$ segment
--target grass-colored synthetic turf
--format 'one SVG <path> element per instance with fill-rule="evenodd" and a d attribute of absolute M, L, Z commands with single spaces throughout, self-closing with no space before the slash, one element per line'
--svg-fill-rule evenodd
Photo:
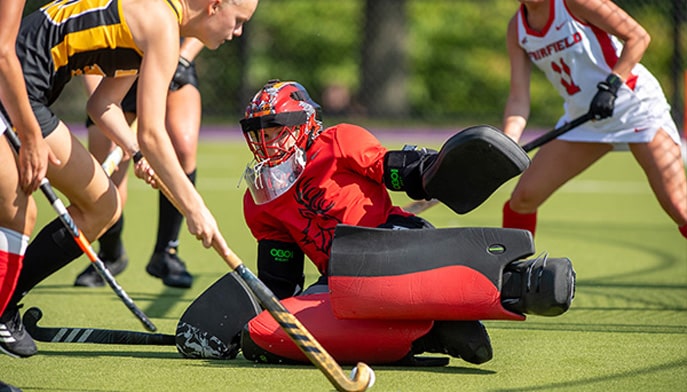
<path fill-rule="evenodd" d="M 612 153 L 555 194 L 541 209 L 536 243 L 537 252 L 547 251 L 552 257 L 569 257 L 577 272 L 577 295 L 569 312 L 553 318 L 530 316 L 525 322 L 486 321 L 494 349 L 494 360 L 479 366 L 454 358 L 448 367 L 413 369 L 375 366 L 377 382 L 372 391 L 684 391 L 687 384 L 687 243 L 657 203 L 643 175 L 629 153 Z M 27 359 L 13 359 L 0 354 L 0 380 L 19 386 L 25 391 L 295 391 L 329 391 L 333 389 L 323 375 L 313 367 L 256 365 L 241 358 L 229 361 L 190 360 L 181 358 L 174 347 L 38 343 L 39 354 Z M 192 290 L 166 288 L 160 281 L 147 275 L 144 270 L 153 246 L 157 220 L 157 194 L 132 177 L 125 213 L 125 244 L 131 261 L 127 270 L 116 279 L 163 333 L 174 333 L 177 320 L 192 300 L 229 269 L 212 250 L 206 250 L 184 230 L 179 251 L 196 278 Z M 108 287 L 93 289 L 71 287 L 75 277 L 89 262 L 84 256 L 46 280 L 25 298 L 25 307 L 39 306 L 45 314 L 38 325 L 145 330 Z M 236 186 L 248 155 L 243 142 L 203 141 L 200 145 L 198 187 L 215 215 L 231 248 L 255 271 L 256 245 L 245 225 L 239 202 L 246 185 Z M 499 226 L 503 202 L 514 184 L 513 180 L 498 190 L 488 201 L 473 212 L 460 216 L 439 205 L 422 214 L 439 227 Z M 36 232 L 56 215 L 38 194 L 40 217 Z M 416 140 L 381 138 L 383 142 L 393 148 Z M 401 206 L 409 201 L 403 194 L 392 195 Z M 308 282 L 315 281 L 314 268 L 308 267 Z"/>

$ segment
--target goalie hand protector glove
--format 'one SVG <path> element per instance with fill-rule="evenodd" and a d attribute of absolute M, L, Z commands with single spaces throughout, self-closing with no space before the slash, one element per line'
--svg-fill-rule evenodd
<path fill-rule="evenodd" d="M 623 83 L 622 79 L 616 73 L 610 73 L 606 79 L 597 85 L 598 90 L 591 103 L 589 110 L 596 120 L 604 119 L 612 116 L 614 109 L 614 105 L 618 90 Z"/>
<path fill-rule="evenodd" d="M 437 158 L 437 151 L 423 148 L 419 150 L 414 146 L 406 146 L 400 151 L 388 151 L 384 157 L 384 173 L 383 178 L 386 187 L 393 191 L 405 191 L 408 196 L 415 200 L 425 199 L 430 200 L 431 198 L 424 189 L 423 184 L 423 175 L 431 165 Z"/>

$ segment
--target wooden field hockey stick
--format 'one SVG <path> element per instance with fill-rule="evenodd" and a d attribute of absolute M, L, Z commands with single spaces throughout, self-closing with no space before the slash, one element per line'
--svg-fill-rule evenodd
<path fill-rule="evenodd" d="M 55 193 L 47 178 L 44 177 L 41 182 L 40 189 L 58 215 L 65 228 L 69 231 L 76 243 L 87 256 L 94 266 L 96 270 L 128 308 L 142 323 L 148 331 L 157 331 L 156 327 L 140 308 L 139 309 L 133 301 L 116 281 L 110 272 L 99 258 L 86 238 L 77 226 L 65 206 Z M 15 133 L 8 127 L 5 134 L 10 144 L 18 155 L 21 145 L 20 141 Z"/>
<path fill-rule="evenodd" d="M 352 371 L 353 380 L 349 378 L 335 360 L 293 314 L 288 311 L 279 301 L 270 289 L 261 281 L 246 267 L 241 259 L 230 249 L 225 255 L 218 240 L 214 240 L 212 245 L 215 250 L 224 260 L 232 270 L 236 271 L 262 305 L 270 314 L 309 360 L 323 373 L 338 391 L 347 392 L 363 392 L 374 383 L 374 371 L 368 366 L 360 361 Z M 169 189 L 155 173 L 152 177 L 160 190 L 177 209 L 182 212 L 178 202 Z M 134 162 L 139 162 L 144 156 L 139 152 L 134 155 Z"/>
<path fill-rule="evenodd" d="M 522 146 L 522 148 L 525 152 L 529 152 L 566 133 L 584 123 L 594 118 L 595 117 L 589 112 L 576 118 L 558 128 L 552 130 Z M 431 199 L 429 200 L 416 200 L 402 207 L 403 210 L 414 214 L 418 214 L 423 212 L 435 205 L 440 203 L 440 201 L 436 199 Z"/>

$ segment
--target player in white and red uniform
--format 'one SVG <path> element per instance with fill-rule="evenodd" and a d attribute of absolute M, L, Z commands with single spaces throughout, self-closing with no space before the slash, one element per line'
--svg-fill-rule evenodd
<path fill-rule="evenodd" d="M 554 191 L 613 149 L 629 149 L 644 171 L 660 204 L 678 226 L 682 235 L 687 238 L 687 183 L 681 157 L 679 135 L 660 85 L 650 72 L 639 62 L 650 40 L 645 30 L 619 7 L 607 0 L 520 0 L 520 8 L 509 23 L 507 40 L 511 69 L 511 88 L 504 114 L 504 132 L 517 141 L 525 127 L 530 108 L 529 82 L 532 63 L 542 70 L 564 100 L 565 113 L 558 122 L 558 126 L 590 112 L 594 118 L 544 146 L 536 154 L 531 165 L 521 177 L 503 211 L 503 227 L 522 228 L 535 233 L 537 209 Z"/>

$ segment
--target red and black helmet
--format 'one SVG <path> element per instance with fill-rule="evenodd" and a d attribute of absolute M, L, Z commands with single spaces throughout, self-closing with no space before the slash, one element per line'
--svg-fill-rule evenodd
<path fill-rule="evenodd" d="M 256 160 L 270 166 L 277 165 L 290 157 L 296 149 L 306 150 L 310 142 L 322 131 L 321 107 L 311 99 L 307 91 L 301 84 L 291 81 L 282 82 L 278 80 L 270 80 L 261 90 L 257 92 L 246 109 L 244 117 L 240 122 L 246 140 Z M 264 130 L 277 127 L 281 128 L 277 134 L 267 139 Z"/>

